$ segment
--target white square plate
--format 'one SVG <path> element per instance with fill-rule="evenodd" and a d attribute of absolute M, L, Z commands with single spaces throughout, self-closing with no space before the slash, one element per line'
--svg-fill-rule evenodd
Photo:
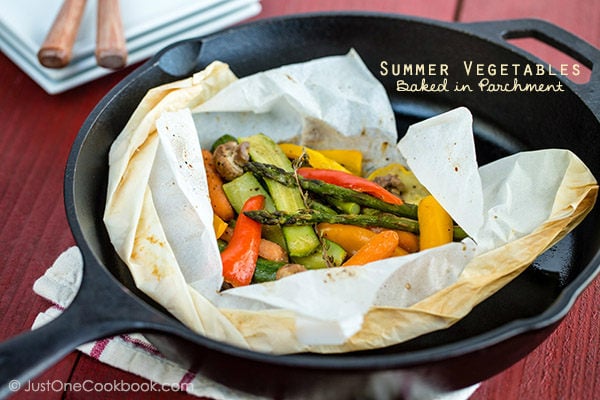
<path fill-rule="evenodd" d="M 72 59 L 69 65 L 61 69 L 52 69 L 41 66 L 37 59 L 37 51 L 43 42 L 62 3 L 62 0 L 21 0 L 17 2 L 12 0 L 0 0 L 0 49 L 46 91 L 51 94 L 56 94 L 110 73 L 112 70 L 97 67 L 94 54 L 96 27 L 96 10 L 97 0 L 88 0 L 73 51 Z M 259 0 L 172 0 L 165 2 L 134 0 L 121 1 L 121 11 L 128 52 L 128 64 L 132 64 L 149 57 L 168 44 L 187 38 L 207 35 L 260 13 L 261 8 Z"/>

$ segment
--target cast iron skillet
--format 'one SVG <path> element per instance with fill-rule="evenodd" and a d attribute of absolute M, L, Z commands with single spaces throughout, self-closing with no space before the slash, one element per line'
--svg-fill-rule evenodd
<path fill-rule="evenodd" d="M 569 148 L 581 157 L 596 176 L 600 176 L 600 51 L 551 24 L 535 20 L 519 20 L 464 24 L 447 23 L 392 15 L 341 13 L 286 17 L 252 23 L 199 39 L 188 40 L 166 48 L 120 83 L 97 105 L 80 130 L 69 157 L 65 179 L 65 202 L 70 225 L 85 262 L 83 281 L 75 301 L 57 320 L 35 331 L 17 337 L 0 345 L 0 380 L 4 396 L 20 382 L 30 380 L 84 342 L 126 332 L 142 331 L 169 358 L 234 388 L 279 398 L 303 395 L 313 398 L 344 398 L 372 396 L 378 398 L 407 397 L 419 390 L 448 390 L 464 387 L 492 376 L 524 357 L 548 336 L 572 306 L 574 300 L 600 271 L 600 217 L 597 206 L 576 230 L 536 260 L 523 274 L 477 307 L 468 316 L 450 328 L 384 349 L 339 355 L 304 354 L 276 356 L 239 349 L 193 333 L 136 290 L 126 267 L 117 257 L 109 241 L 102 222 L 108 168 L 107 151 L 147 89 L 189 75 L 217 59 L 228 62 L 236 74 L 243 76 L 265 69 L 356 49 L 387 89 L 396 114 L 400 136 L 411 123 L 457 106 L 468 106 L 474 114 L 477 148 L 481 164 L 518 151 L 552 147 Z M 561 76 L 532 77 L 536 83 L 563 83 L 564 93 L 483 93 L 478 91 L 443 93 L 397 93 L 396 80 L 420 83 L 421 76 L 381 76 L 380 63 L 448 63 L 450 85 L 459 80 L 474 86 L 480 78 L 463 76 L 463 61 L 517 64 L 544 63 L 505 42 L 508 38 L 534 37 L 565 52 L 593 71 L 590 83 L 578 85 Z"/>

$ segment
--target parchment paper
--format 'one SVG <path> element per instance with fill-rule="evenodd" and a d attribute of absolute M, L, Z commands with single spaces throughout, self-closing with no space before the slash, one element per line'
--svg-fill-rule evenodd
<path fill-rule="evenodd" d="M 353 50 L 346 55 L 330 57 L 275 69 L 237 80 L 225 64 L 215 62 L 194 77 L 149 91 L 110 151 L 110 173 L 105 222 L 115 249 L 131 270 L 138 287 L 199 333 L 249 349 L 275 353 L 312 352 L 338 352 L 386 346 L 449 326 L 520 273 L 541 253 L 571 230 L 593 206 L 599 186 L 585 165 L 568 150 L 554 149 L 516 154 L 478 169 L 468 109 L 459 108 L 412 126 L 397 147 L 394 116 L 383 88 Z M 405 160 L 414 174 L 473 238 L 407 256 L 384 260 L 364 266 L 307 271 L 278 281 L 218 292 L 222 282 L 220 260 L 212 227 L 212 210 L 209 203 L 200 151 L 223 133 L 243 136 L 263 132 L 276 140 L 293 141 L 317 148 L 357 148 L 365 151 L 366 171 L 393 161 Z"/>

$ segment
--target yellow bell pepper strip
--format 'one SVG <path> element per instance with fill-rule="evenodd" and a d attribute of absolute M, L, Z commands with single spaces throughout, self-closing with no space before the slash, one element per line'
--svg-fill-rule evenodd
<path fill-rule="evenodd" d="M 217 215 L 213 213 L 213 228 L 215 232 L 216 238 L 219 239 L 223 234 L 226 230 L 228 226 L 228 224 L 224 221 Z"/>
<path fill-rule="evenodd" d="M 402 205 L 403 203 L 402 199 L 394 195 L 379 185 L 362 177 L 356 176 L 346 172 L 323 169 L 302 167 L 298 169 L 297 173 L 301 176 L 306 179 L 320 180 L 327 183 L 369 194 L 391 204 Z"/>
<path fill-rule="evenodd" d="M 255 270 L 258 257 L 261 235 L 261 224 L 247 217 L 242 213 L 240 213 L 237 220 L 231 240 L 225 249 L 221 254 L 223 269 L 223 276 L 225 281 L 235 287 L 244 286 L 250 284 Z M 242 211 L 249 211 L 262 209 L 264 205 L 265 197 L 261 195 L 256 195 L 248 199 L 244 204 Z"/>
<path fill-rule="evenodd" d="M 451 217 L 432 195 L 428 195 L 420 201 L 418 208 L 418 216 L 420 239 L 420 249 L 423 250 L 449 243 L 453 240 L 453 222 Z"/>
<path fill-rule="evenodd" d="M 349 171 L 337 162 L 330 159 L 317 151 L 307 147 L 289 143 L 281 143 L 279 146 L 288 159 L 296 159 L 302 156 L 303 153 L 307 154 L 310 165 L 316 168 L 328 169 L 342 171 L 350 173 Z"/>
<path fill-rule="evenodd" d="M 383 231 L 374 236 L 341 266 L 361 265 L 391 257 L 398 246 L 398 234 L 394 231 Z"/>
<path fill-rule="evenodd" d="M 344 149 L 332 149 L 330 150 L 318 150 L 318 152 L 322 154 L 328 158 L 335 161 L 351 172 L 353 174 L 358 176 L 362 176 L 362 164 L 363 156 L 362 152 L 358 150 Z"/>

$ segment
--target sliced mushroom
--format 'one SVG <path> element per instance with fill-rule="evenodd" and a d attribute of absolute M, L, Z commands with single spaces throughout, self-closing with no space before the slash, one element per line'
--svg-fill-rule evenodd
<path fill-rule="evenodd" d="M 218 172 L 225 180 L 230 181 L 243 174 L 244 172 L 243 165 L 249 161 L 249 152 L 248 154 L 249 143 L 245 142 L 239 144 L 236 142 L 232 141 L 221 144 L 214 150 L 213 155 L 216 168 Z"/>
<path fill-rule="evenodd" d="M 379 176 L 373 179 L 373 181 L 392 193 L 400 197 L 406 189 L 405 185 L 402 181 L 397 175 L 393 174 L 387 174 L 389 175 Z"/>
<path fill-rule="evenodd" d="M 292 264 L 286 264 L 279 268 L 276 273 L 276 279 L 278 280 L 294 274 L 306 271 L 308 270 L 302 265 L 300 264 L 296 264 L 290 263 Z"/>
<path fill-rule="evenodd" d="M 273 261 L 284 262 L 288 262 L 288 255 L 284 248 L 278 244 L 272 241 L 262 238 L 260 242 L 259 249 L 259 256 L 268 260 Z"/>
<path fill-rule="evenodd" d="M 243 142 L 239 144 L 237 148 L 234 156 L 234 160 L 238 165 L 242 166 L 246 164 L 250 160 L 249 151 L 250 143 L 248 142 Z"/>

